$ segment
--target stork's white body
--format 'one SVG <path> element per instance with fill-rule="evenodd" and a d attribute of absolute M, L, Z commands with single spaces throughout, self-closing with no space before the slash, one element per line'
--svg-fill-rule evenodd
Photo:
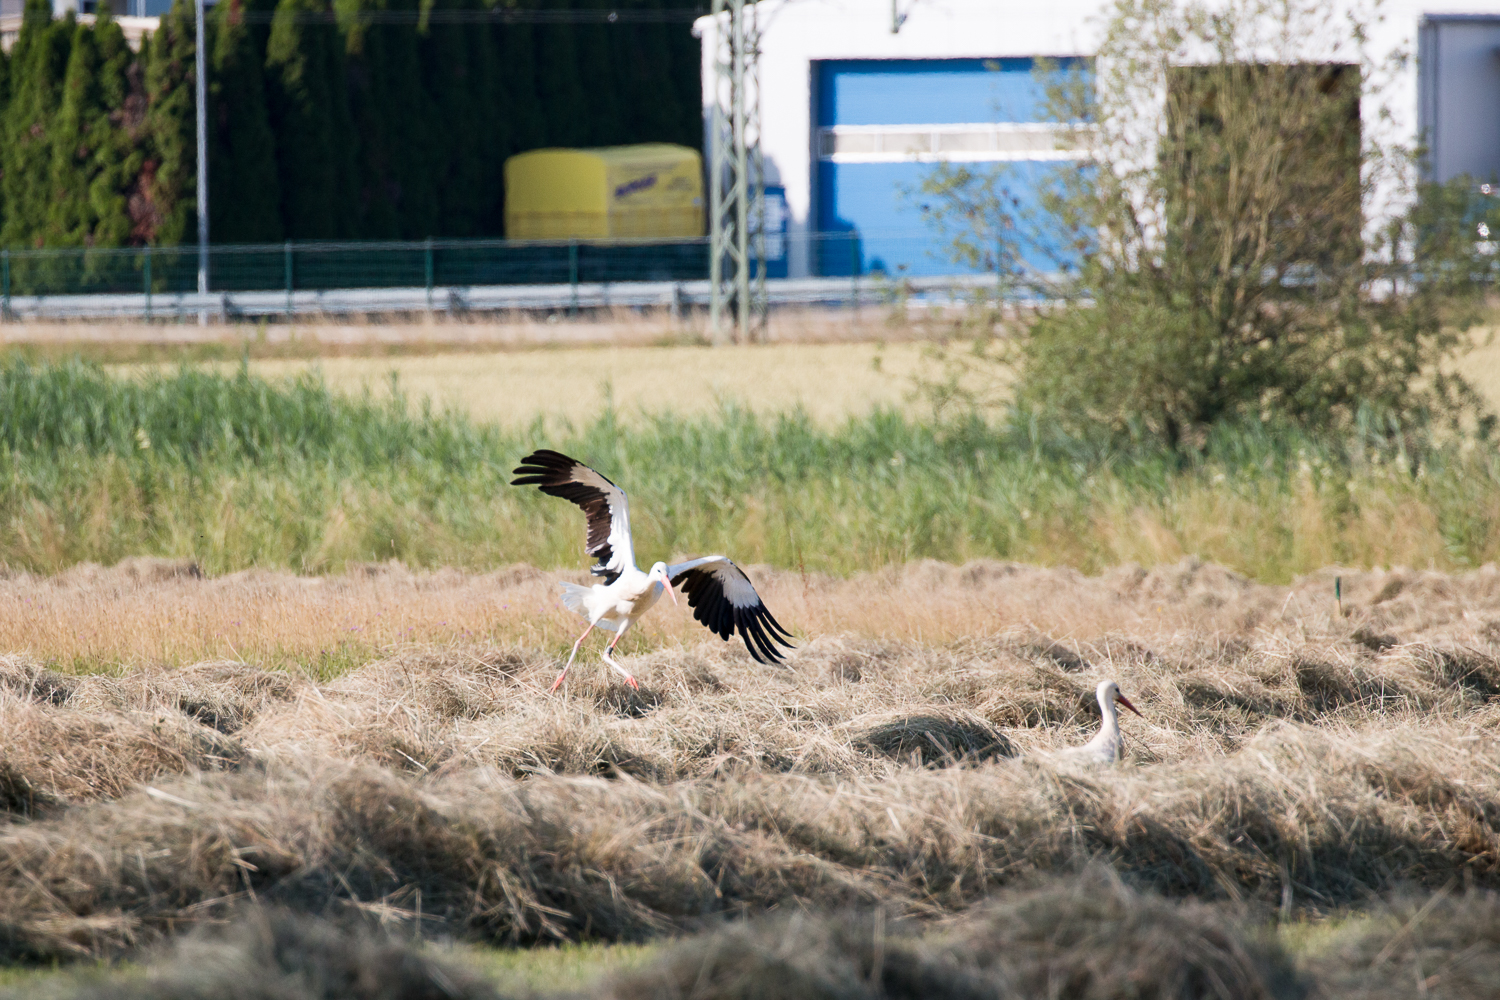
<path fill-rule="evenodd" d="M 628 502 L 624 491 L 598 472 L 562 454 L 541 449 L 524 458 L 512 485 L 536 485 L 545 493 L 571 501 L 585 512 L 587 527 L 585 552 L 598 560 L 590 572 L 605 579 L 591 588 L 562 582 L 564 605 L 588 621 L 588 627 L 575 643 L 566 664 L 551 688 L 555 691 L 566 676 L 584 639 L 597 626 L 616 633 L 601 657 L 634 688 L 637 682 L 612 656 L 613 650 L 626 631 L 661 598 L 664 589 L 676 603 L 675 585 L 683 588 L 696 619 L 725 640 L 737 629 L 752 657 L 761 662 L 780 663 L 778 645 L 790 647 L 790 636 L 769 613 L 746 574 L 724 555 L 703 556 L 670 566 L 658 561 L 645 573 L 636 566 L 630 532 Z"/>
<path fill-rule="evenodd" d="M 617 633 L 602 653 L 602 659 L 632 687 L 639 687 L 632 675 L 612 657 L 613 649 L 631 625 L 659 600 L 665 588 L 664 579 L 665 567 L 658 563 L 650 573 L 642 572 L 632 563 L 625 567 L 613 582 L 584 587 L 562 582 L 564 605 L 588 620 L 589 626 L 575 643 L 566 665 L 553 686 L 554 691 L 569 670 L 581 644 L 595 626 Z"/>
<path fill-rule="evenodd" d="M 1139 713 L 1121 693 L 1117 683 L 1111 679 L 1100 683 L 1096 690 L 1096 696 L 1101 710 L 1102 720 L 1100 731 L 1084 745 L 1062 751 L 1057 755 L 1065 760 L 1096 764 L 1114 764 L 1120 759 L 1124 741 L 1119 725 L 1117 702 L 1123 703 L 1133 712 Z"/>
<path fill-rule="evenodd" d="M 659 600 L 665 588 L 661 580 L 630 564 L 613 583 L 584 587 L 569 583 L 562 583 L 564 605 L 589 621 L 589 626 L 575 643 L 566 665 L 553 686 L 554 691 L 569 670 L 583 640 L 595 626 L 617 633 L 602 655 L 604 661 L 633 687 L 637 685 L 632 675 L 613 658 L 612 651 L 629 627 Z"/>
<path fill-rule="evenodd" d="M 567 583 L 561 584 L 564 590 L 563 601 L 566 606 L 598 627 L 620 633 L 653 606 L 663 596 L 664 588 L 660 581 L 651 581 L 646 573 L 633 567 L 612 584 L 598 584 L 588 587 Z"/>

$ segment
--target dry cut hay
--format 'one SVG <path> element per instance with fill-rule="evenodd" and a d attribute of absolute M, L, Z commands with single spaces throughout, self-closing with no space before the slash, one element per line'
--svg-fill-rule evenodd
<path fill-rule="evenodd" d="M 1016 658 L 1067 674 L 1088 674 L 1132 664 L 1181 657 L 1194 637 L 1213 665 L 1309 648 L 1313 662 L 1410 656 L 1413 646 L 1433 647 L 1454 659 L 1448 667 L 1478 692 L 1500 693 L 1500 672 L 1491 667 L 1500 633 L 1500 573 L 1491 567 L 1458 576 L 1396 569 L 1388 572 L 1320 571 L 1288 587 L 1258 585 L 1218 567 L 1190 560 L 1148 571 L 1128 566 L 1097 576 L 989 561 L 957 566 L 925 561 L 846 579 L 751 567 L 758 588 L 781 620 L 805 637 L 932 647 L 1005 635 Z M 394 563 L 361 567 L 339 576 L 308 578 L 259 570 L 205 579 L 191 562 L 137 559 L 113 567 L 79 566 L 50 578 L 0 572 L 0 650 L 25 651 L 37 662 L 67 664 L 69 671 L 236 661 L 267 667 L 311 668 L 316 677 L 414 649 L 492 645 L 564 654 L 578 631 L 577 619 L 557 603 L 557 579 L 585 580 L 579 573 L 551 573 L 520 565 L 485 574 L 411 571 Z M 662 605 L 623 644 L 626 653 L 697 646 L 705 635 L 686 610 Z M 817 664 L 857 682 L 864 658 L 858 654 Z M 1340 617 L 1332 598 L 1335 575 L 1342 575 L 1345 617 Z"/>
<path fill-rule="evenodd" d="M 1270 934 L 1245 910 L 1172 900 L 1130 889 L 1106 870 L 1093 868 L 1074 878 L 1053 878 L 1023 889 L 1008 891 L 937 929 L 894 918 L 881 908 L 848 909 L 829 913 L 790 912 L 732 924 L 669 945 L 646 967 L 604 977 L 588 994 L 612 1000 L 751 1000 L 1002 1000 L 1013 997 L 1067 997 L 1082 1000 L 1291 1000 L 1305 995 L 1308 984 Z M 65 983 L 53 994 L 60 1000 L 227 998 L 231 1000 L 353 1000 L 493 997 L 494 990 L 452 965 L 347 915 L 333 920 L 294 915 L 282 910 L 251 907 L 231 910 L 227 926 L 198 931 L 137 974 L 94 983 Z"/>
<path fill-rule="evenodd" d="M 1375 919 L 1356 921 L 1307 964 L 1319 998 L 1358 1000 L 1394 1000 L 1420 996 L 1435 1000 L 1487 1000 L 1500 994 L 1500 894 L 1475 891 L 1450 893 L 1447 888 L 1434 894 L 1404 893 L 1378 907 Z"/>
<path fill-rule="evenodd" d="M 965 714 L 930 714 L 897 717 L 872 726 L 854 739 L 853 745 L 898 761 L 910 761 L 923 766 L 949 765 L 965 761 L 982 761 L 1016 756 L 1016 751 L 1010 740 L 981 717 Z"/>
<path fill-rule="evenodd" d="M 143 973 L 98 977 L 54 985 L 46 994 L 61 1000 L 360 1000 L 500 1000 L 497 990 L 482 978 L 453 963 L 440 961 L 417 948 L 409 939 L 402 942 L 362 926 L 278 910 L 249 907 L 235 911 L 225 926 L 203 928 L 181 941 Z"/>
<path fill-rule="evenodd" d="M 1094 868 L 1073 879 L 1052 879 L 1038 887 L 998 894 L 991 902 L 955 920 L 946 933 L 918 936 L 914 928 L 888 923 L 881 911 L 859 911 L 824 917 L 795 914 L 734 927 L 677 945 L 651 967 L 617 977 L 603 992 L 613 1000 L 683 997 L 717 1000 L 757 997 L 915 1000 L 1024 997 L 1065 997 L 1081 1000 L 1177 1000 L 1194 996 L 1219 1000 L 1266 1000 L 1301 997 L 1305 991 L 1289 958 L 1268 935 L 1257 933 L 1245 915 L 1191 901 L 1180 903 L 1130 889 L 1105 869 Z"/>
<path fill-rule="evenodd" d="M 1300 997 L 1304 991 L 1290 960 L 1268 935 L 1258 932 L 1246 912 L 1189 900 L 1177 902 L 1127 887 L 1108 869 L 1095 866 L 1075 879 L 1054 879 L 1037 888 L 1001 894 L 962 920 L 952 950 L 1002 984 L 1006 995 L 1067 997 L 1087 1000 L 1210 997 L 1220 1000 L 1269 1000 L 1274 997 Z"/>
<path fill-rule="evenodd" d="M 297 685 L 293 678 L 232 663 L 208 663 L 181 670 L 142 670 L 123 677 L 63 675 L 16 656 L 0 659 L 0 812 L 27 816 L 74 800 L 118 795 L 164 775 L 238 767 L 249 751 L 233 734 L 269 704 L 290 698 Z"/>
<path fill-rule="evenodd" d="M 796 914 L 727 928 L 674 946 L 663 957 L 642 970 L 618 976 L 602 986 L 598 995 L 609 1000 L 654 1000 L 671 997 L 698 1000 L 754 1000 L 774 998 L 794 1000 L 998 1000 L 998 990 L 978 971 L 923 943 L 910 928 L 888 925 L 883 913 L 863 911 L 827 916 Z"/>
<path fill-rule="evenodd" d="M 1100 859 L 1163 893 L 1330 910 L 1409 880 L 1432 887 L 1456 873 L 1500 889 L 1500 576 L 1491 569 L 1457 577 L 1399 571 L 1344 576 L 1349 618 L 1337 616 L 1322 576 L 1288 588 L 1263 588 L 1216 568 L 1191 562 L 1146 573 L 1129 568 L 1097 578 L 1003 564 L 918 564 L 851 582 L 768 573 L 764 582 L 802 623 L 843 623 L 842 631 L 812 629 L 788 671 L 767 670 L 736 645 L 660 631 L 628 653 L 643 689 L 628 693 L 595 667 L 549 696 L 560 648 L 538 630 L 510 637 L 390 644 L 334 679 L 215 658 L 182 668 L 152 662 L 111 675 L 78 676 L 35 656 L 0 660 L 0 939 L 14 956 L 115 954 L 210 917 L 241 896 L 307 909 L 421 909 L 432 926 L 495 941 L 647 938 L 727 915 L 794 906 L 887 905 L 893 914 L 946 915 L 1038 871 L 1073 870 Z M 476 578 L 381 568 L 320 582 L 265 575 L 215 581 L 138 566 L 63 581 L 9 580 L 0 589 L 33 587 L 54 618 L 168 605 L 199 624 L 243 601 L 267 622 L 283 607 L 299 642 L 322 641 L 410 598 L 424 615 L 513 616 L 495 603 L 552 588 L 536 571 Z M 1126 766 L 1095 772 L 1046 760 L 1048 752 L 1083 741 L 1097 724 L 1094 685 L 1113 676 L 1148 718 L 1126 717 Z"/>
<path fill-rule="evenodd" d="M 238 769 L 161 783 L 159 791 L 73 807 L 52 818 L 0 826 L 0 937 L 18 958 L 118 953 L 215 915 L 229 902 L 250 897 L 305 910 L 422 911 L 424 926 L 499 942 L 527 943 L 580 937 L 634 941 L 698 926 L 706 919 L 789 907 L 885 906 L 895 913 L 932 917 L 963 910 L 991 893 L 1040 873 L 1079 870 L 1099 860 L 1169 896 L 1261 901 L 1297 912 L 1358 903 L 1372 891 L 1466 875 L 1478 886 L 1500 887 L 1500 802 L 1492 778 L 1500 759 L 1493 731 L 1425 721 L 1358 731 L 1288 725 L 1266 732 L 1226 758 L 1091 771 L 1027 760 L 935 769 L 901 767 L 875 777 L 759 772 L 667 784 L 534 774 L 518 779 L 484 767 L 413 776 L 305 757 L 262 756 Z"/>
<path fill-rule="evenodd" d="M 1374 904 L 1375 915 L 1353 918 L 1325 945 L 1294 962 L 1259 910 L 1190 900 L 1176 901 L 1129 887 L 1108 869 L 1096 866 L 1070 877 L 1052 877 L 997 893 L 969 911 L 933 926 L 900 919 L 879 908 L 780 913 L 731 924 L 668 945 L 646 967 L 604 976 L 587 994 L 610 1000 L 750 1000 L 1007 1000 L 1014 997 L 1066 997 L 1081 1000 L 1334 1000 L 1382 1000 L 1422 996 L 1435 1000 L 1488 1000 L 1500 982 L 1500 896 L 1484 891 L 1408 893 Z M 153 956 L 138 970 L 105 978 L 95 971 L 0 996 L 43 996 L 58 1000 L 458 1000 L 498 997 L 495 989 L 455 960 L 444 960 L 366 915 L 347 912 L 332 919 L 253 905 L 229 908 L 224 923 L 204 926 Z"/>

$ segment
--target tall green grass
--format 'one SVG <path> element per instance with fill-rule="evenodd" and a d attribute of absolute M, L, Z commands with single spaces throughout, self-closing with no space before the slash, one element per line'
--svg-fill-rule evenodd
<path fill-rule="evenodd" d="M 386 401 L 338 396 L 310 376 L 286 384 L 192 370 L 125 380 L 83 362 L 0 362 L 0 563 L 38 572 L 144 554 L 191 558 L 215 574 L 258 565 L 318 573 L 373 559 L 479 568 L 521 561 L 550 566 L 583 564 L 581 518 L 568 504 L 508 485 L 511 470 L 532 447 L 550 446 L 585 459 L 631 491 L 633 525 L 641 559 L 720 550 L 740 560 L 843 573 L 924 557 L 954 561 L 990 557 L 1099 569 L 1127 561 L 1150 563 L 1196 554 L 1273 582 L 1327 564 L 1466 567 L 1492 560 L 1500 549 L 1500 457 L 1492 448 L 1456 443 L 1413 453 L 1390 450 L 1374 432 L 1331 443 L 1254 427 L 1219 431 L 1200 460 L 1152 449 L 1108 452 L 1047 434 L 1044 427 L 969 419 L 936 425 L 881 411 L 824 431 L 796 412 L 768 419 L 729 406 L 712 418 L 659 417 L 642 427 L 623 427 L 610 415 L 563 433 L 476 425 L 456 414 L 411 406 L 398 394 Z"/>

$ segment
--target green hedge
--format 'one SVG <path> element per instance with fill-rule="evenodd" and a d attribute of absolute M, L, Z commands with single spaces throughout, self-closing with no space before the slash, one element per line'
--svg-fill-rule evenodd
<path fill-rule="evenodd" d="M 419 0 L 352 0 L 334 5 L 328 0 L 222 0 L 208 15 L 211 230 L 215 243 L 260 243 L 291 239 L 412 239 L 503 235 L 503 160 L 515 152 L 546 146 L 592 146 L 654 141 L 701 145 L 699 48 L 686 21 L 522 24 L 439 19 L 427 24 L 400 23 L 400 13 L 419 14 Z M 29 0 L 18 40 L 0 67 L 0 243 L 10 247 L 174 245 L 195 234 L 194 40 L 192 4 L 179 0 L 138 54 L 130 51 L 119 26 L 103 17 L 95 26 L 52 17 L 48 0 Z M 527 8 L 658 9 L 670 0 L 624 0 L 604 8 L 590 0 L 528 0 Z M 441 9 L 485 9 L 479 0 L 449 0 Z M 360 20 L 370 13 L 395 12 L 397 16 Z"/>

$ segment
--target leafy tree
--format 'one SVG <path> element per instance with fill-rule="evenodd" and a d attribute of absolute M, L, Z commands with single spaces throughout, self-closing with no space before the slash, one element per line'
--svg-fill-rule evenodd
<path fill-rule="evenodd" d="M 1473 239 L 1453 238 L 1457 219 L 1411 189 L 1412 157 L 1360 122 L 1380 122 L 1389 68 L 1372 62 L 1364 48 L 1365 28 L 1309 0 L 1232 0 L 1228 3 L 1117 0 L 1092 72 L 1055 73 L 1049 89 L 1061 144 L 1091 149 L 1094 158 L 1044 179 L 1039 200 L 1029 203 L 1012 173 L 944 165 L 923 184 L 928 216 L 951 236 L 953 257 L 995 270 L 1009 286 L 1054 303 L 967 356 L 950 355 L 947 375 L 932 388 L 952 391 L 965 375 L 1003 365 L 1015 371 L 1014 406 L 1070 433 L 1147 436 L 1180 448 L 1198 447 L 1217 423 L 1279 421 L 1317 430 L 1346 428 L 1363 410 L 1397 417 L 1408 426 L 1464 420 L 1482 413 L 1478 396 L 1447 364 L 1469 344 L 1459 303 L 1475 303 L 1489 265 L 1475 253 Z M 1416 211 L 1399 210 L 1402 198 L 1416 201 Z"/>

